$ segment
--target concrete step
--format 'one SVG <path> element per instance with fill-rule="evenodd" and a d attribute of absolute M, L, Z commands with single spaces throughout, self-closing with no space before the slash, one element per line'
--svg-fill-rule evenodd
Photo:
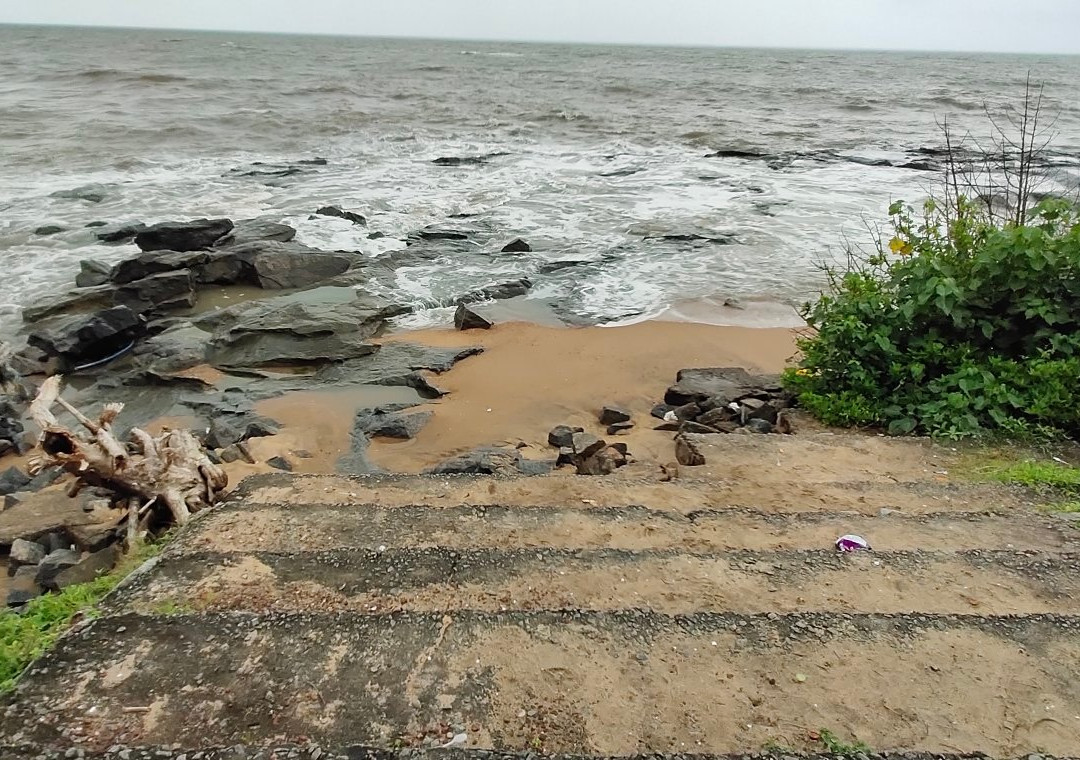
<path fill-rule="evenodd" d="M 956 554 L 941 552 L 879 552 L 842 555 L 832 551 L 754 551 L 694 553 L 673 550 L 395 549 L 384 550 L 337 550 L 325 552 L 179 555 L 174 552 L 115 599 L 115 608 L 154 614 L 164 610 L 269 612 L 346 611 L 381 613 L 404 610 L 415 612 L 587 609 L 594 610 L 646 609 L 667 614 L 795 612 L 937 613 L 968 612 L 997 615 L 1047 613 L 1080 614 L 1080 555 L 973 551 Z"/>
<path fill-rule="evenodd" d="M 368 503 L 347 504 L 253 503 L 238 500 L 202 516 L 175 542 L 178 550 L 186 552 L 236 553 L 263 552 L 283 553 L 357 548 L 442 547 L 458 550 L 511 547 L 563 549 L 679 549 L 691 551 L 819 549 L 832 547 L 836 538 L 847 533 L 862 535 L 879 551 L 964 551 L 969 550 L 1080 551 L 1080 532 L 1072 524 L 1057 517 L 1021 511 L 1004 514 L 945 512 L 911 515 L 890 511 L 868 515 L 852 512 L 773 513 L 747 509 L 701 510 L 684 513 L 641 507 L 607 507 L 584 505 L 579 501 L 560 507 L 464 506 L 454 502 L 443 506 L 378 506 Z"/>
<path fill-rule="evenodd" d="M 1036 750 L 1063 756 L 1075 754 L 1080 728 L 1080 618 L 1073 616 L 1012 616 L 813 614 L 779 615 L 702 614 L 671 616 L 645 612 L 564 611 L 535 613 L 268 614 L 118 615 L 91 621 L 38 662 L 0 718 L 0 732 L 8 745 L 60 750 L 79 747 L 101 751 L 115 745 L 175 746 L 179 750 L 218 746 L 314 742 L 335 751 L 355 744 L 387 748 L 438 745 L 463 732 L 467 748 L 609 756 L 654 753 L 743 753 L 770 745 L 810 750 L 812 733 L 826 728 L 842 737 L 856 736 L 873 748 L 939 753 L 982 753 L 1005 758 Z"/>
<path fill-rule="evenodd" d="M 792 477 L 763 484 L 756 478 L 711 478 L 697 475 L 699 468 L 681 468 L 682 476 L 672 482 L 661 482 L 659 470 L 645 477 L 627 467 L 609 477 L 585 477 L 563 472 L 545 477 L 494 478 L 489 476 L 342 476 L 269 474 L 247 478 L 232 498 L 249 506 L 260 504 L 341 504 L 395 506 L 501 505 L 510 507 L 575 506 L 621 507 L 639 505 L 685 514 L 707 509 L 747 508 L 765 512 L 851 511 L 875 516 L 884 508 L 915 514 L 949 511 L 1010 512 L 1036 504 L 1026 490 L 994 484 L 955 483 L 940 475 L 924 480 L 836 480 Z"/>

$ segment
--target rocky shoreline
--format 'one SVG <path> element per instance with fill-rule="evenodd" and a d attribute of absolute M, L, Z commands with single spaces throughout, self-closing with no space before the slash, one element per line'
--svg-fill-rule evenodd
<path fill-rule="evenodd" d="M 56 566 L 73 577 L 88 578 L 114 561 L 125 501 L 106 489 L 88 489 L 72 500 L 55 483 L 63 473 L 54 467 L 31 477 L 23 460 L 38 435 L 24 415 L 38 378 L 60 373 L 69 376 L 68 400 L 85 409 L 116 402 L 125 405 L 114 424 L 118 439 L 126 441 L 128 429 L 154 423 L 193 430 L 215 465 L 292 471 L 313 454 L 301 448 L 259 453 L 253 441 L 279 435 L 282 422 L 256 409 L 264 401 L 302 392 L 400 388 L 404 400 L 388 403 L 357 403 L 345 410 L 352 420 L 348 449 L 331 464 L 333 471 L 355 475 L 387 471 L 368 455 L 372 441 L 411 441 L 435 416 L 431 409 L 415 409 L 447 394 L 431 377 L 484 350 L 480 345 L 428 346 L 410 341 L 384 340 L 389 322 L 412 308 L 379 294 L 387 290 L 372 284 L 392 277 L 394 267 L 457 245 L 474 245 L 471 228 L 428 227 L 414 233 L 406 250 L 376 260 L 354 252 L 317 250 L 296 242 L 294 228 L 271 220 L 200 219 L 178 222 L 101 226 L 96 233 L 102 244 L 133 242 L 141 252 L 110 266 L 84 260 L 74 289 L 59 300 L 25 309 L 24 344 L 8 350 L 3 362 L 5 394 L 0 401 L 0 454 L 15 457 L 0 476 L 6 514 L 0 512 L 0 544 L 13 553 L 8 572 L 20 578 L 10 591 L 9 604 L 18 606 L 42 591 L 62 588 L 41 569 Z M 775 379 L 730 369 L 683 370 L 653 413 L 655 429 L 675 436 L 674 459 L 687 467 L 703 463 L 683 433 L 784 432 L 785 400 Z M 544 475 L 565 465 L 581 475 L 606 475 L 636 460 L 626 442 L 609 442 L 573 424 L 561 426 L 549 434 L 550 451 L 523 452 L 529 445 L 507 446 L 496 441 L 450 455 L 424 470 L 430 474 Z M 526 295 L 532 283 L 515 279 L 448 298 L 457 331 L 490 330 L 490 310 L 474 305 Z M 599 411 L 597 432 L 614 438 L 634 431 L 634 414 L 613 402 Z M 327 205 L 314 212 L 366 225 L 362 214 Z M 529 242 L 516 237 L 501 246 L 506 253 L 529 251 Z M 217 308 L 201 308 L 206 298 Z"/>

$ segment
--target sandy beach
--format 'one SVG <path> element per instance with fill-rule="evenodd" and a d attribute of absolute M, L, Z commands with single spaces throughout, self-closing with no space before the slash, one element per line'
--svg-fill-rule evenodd
<path fill-rule="evenodd" d="M 413 441 L 374 440 L 369 452 L 374 462 L 390 472 L 417 472 L 448 457 L 483 445 L 528 445 L 522 452 L 527 457 L 550 456 L 546 433 L 557 424 L 577 425 L 602 433 L 596 414 L 605 403 L 627 406 L 639 424 L 630 434 L 621 436 L 639 459 L 671 460 L 671 434 L 653 431 L 649 411 L 674 381 L 677 370 L 688 367 L 739 366 L 762 372 L 779 372 L 795 350 L 793 330 L 718 326 L 678 322 L 654 321 L 619 327 L 556 328 L 525 323 L 503 323 L 487 331 L 421 330 L 391 336 L 383 342 L 406 341 L 441 347 L 483 346 L 485 352 L 457 364 L 452 370 L 431 379 L 449 395 L 414 409 L 433 411 L 434 417 Z M 280 422 L 284 429 L 275 437 L 248 441 L 255 460 L 262 462 L 275 455 L 286 455 L 299 472 L 332 472 L 338 458 L 347 452 L 355 411 L 364 406 L 406 400 L 401 388 L 300 392 L 261 402 L 256 411 Z M 234 480 L 265 467 L 235 465 Z"/>

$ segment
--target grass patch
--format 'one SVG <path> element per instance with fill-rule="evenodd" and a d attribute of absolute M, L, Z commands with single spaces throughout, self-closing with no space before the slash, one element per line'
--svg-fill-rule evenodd
<path fill-rule="evenodd" d="M 870 753 L 868 745 L 856 739 L 849 743 L 842 740 L 835 734 L 826 728 L 819 731 L 819 741 L 826 752 L 832 755 L 846 757 L 851 757 L 861 753 Z"/>
<path fill-rule="evenodd" d="M 29 602 L 22 614 L 7 610 L 0 612 L 0 694 L 11 691 L 21 675 L 30 664 L 48 650 L 62 633 L 68 629 L 76 619 L 94 616 L 97 604 L 127 576 L 144 562 L 160 552 L 164 542 L 160 541 L 142 545 L 123 557 L 113 571 L 85 584 L 71 586 L 56 594 L 47 594 Z"/>
<path fill-rule="evenodd" d="M 967 463 L 959 468 L 969 477 L 975 480 L 997 482 L 1029 488 L 1045 498 L 1044 508 L 1050 511 L 1062 513 L 1080 513 L 1080 468 L 1055 460 L 1020 458 L 1013 452 L 998 450 L 979 457 L 967 457 Z"/>

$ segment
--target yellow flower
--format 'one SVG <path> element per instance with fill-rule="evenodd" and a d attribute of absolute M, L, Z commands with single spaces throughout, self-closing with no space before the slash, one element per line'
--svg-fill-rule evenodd
<path fill-rule="evenodd" d="M 911 245 L 898 237 L 894 237 L 889 243 L 889 248 L 894 254 L 905 255 L 905 256 L 910 254 L 912 250 Z"/>

